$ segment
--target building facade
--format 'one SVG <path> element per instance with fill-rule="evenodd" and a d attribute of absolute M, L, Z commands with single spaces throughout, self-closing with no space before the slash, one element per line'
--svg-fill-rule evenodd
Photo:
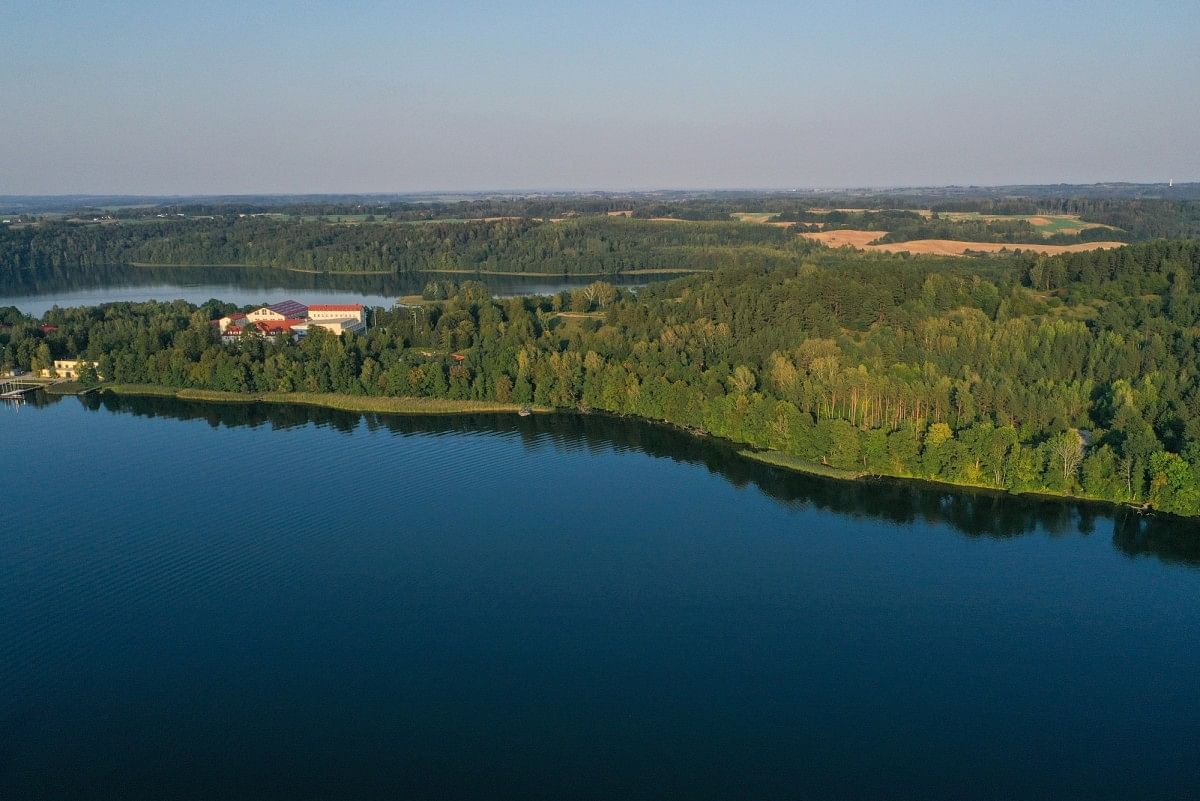
<path fill-rule="evenodd" d="M 41 377 L 48 378 L 63 378 L 71 380 L 78 379 L 80 371 L 84 365 L 89 363 L 88 361 L 76 359 L 74 360 L 55 360 L 52 368 L 41 370 Z M 99 362 L 93 361 L 89 364 L 94 368 L 99 368 Z"/>

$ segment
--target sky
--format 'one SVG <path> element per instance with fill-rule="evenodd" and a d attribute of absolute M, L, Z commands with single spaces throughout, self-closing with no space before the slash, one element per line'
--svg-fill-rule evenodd
<path fill-rule="evenodd" d="M 817 188 L 1124 181 L 1200 180 L 1200 2 L 853 2 L 828 3 L 420 2 L 19 2 L 0 0 L 0 194 L 192 194 L 698 188 Z"/>

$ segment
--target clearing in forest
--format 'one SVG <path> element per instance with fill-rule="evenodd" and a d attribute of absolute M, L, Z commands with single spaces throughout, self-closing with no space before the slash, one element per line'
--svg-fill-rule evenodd
<path fill-rule="evenodd" d="M 848 229 L 839 229 L 812 233 L 803 233 L 799 235 L 834 248 L 846 246 L 860 248 L 868 245 L 886 234 L 886 231 L 868 231 Z"/>
<path fill-rule="evenodd" d="M 984 214 L 977 212 L 940 212 L 939 217 L 954 221 L 1009 221 L 1024 220 L 1028 222 L 1044 236 L 1049 236 L 1059 233 L 1076 235 L 1085 230 L 1097 228 L 1117 229 L 1109 225 L 1082 221 L 1078 215 L 1064 214 L 1042 214 L 1026 215 Z M 921 211 L 922 216 L 931 216 L 933 212 Z"/>
<path fill-rule="evenodd" d="M 961 256 L 971 252 L 1025 251 L 1046 254 L 1055 254 L 1125 247 L 1128 243 L 1116 241 L 1090 242 L 1066 245 L 1059 245 L 1028 243 L 992 243 L 937 239 L 866 245 L 862 249 L 889 252 L 904 252 L 918 254 Z"/>

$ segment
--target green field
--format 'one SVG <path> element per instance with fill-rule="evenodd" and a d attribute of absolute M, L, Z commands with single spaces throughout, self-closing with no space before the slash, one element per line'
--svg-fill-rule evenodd
<path fill-rule="evenodd" d="M 838 479 L 851 480 L 862 478 L 865 474 L 861 472 L 837 468 L 827 465 L 802 459 L 791 455 L 776 451 L 766 451 L 742 450 L 738 454 L 756 461 L 791 470 Z"/>
<path fill-rule="evenodd" d="M 743 222 L 764 223 L 769 221 L 778 216 L 780 212 L 734 212 L 730 215 L 737 220 Z"/>
<path fill-rule="evenodd" d="M 1054 215 L 1050 214 L 1034 215 L 1008 215 L 984 214 L 977 212 L 943 212 L 938 215 L 943 218 L 958 221 L 1012 221 L 1023 220 L 1027 221 L 1044 236 L 1059 234 L 1077 235 L 1084 230 L 1094 228 L 1107 228 L 1113 230 L 1120 230 L 1108 225 L 1085 222 L 1072 215 Z"/>

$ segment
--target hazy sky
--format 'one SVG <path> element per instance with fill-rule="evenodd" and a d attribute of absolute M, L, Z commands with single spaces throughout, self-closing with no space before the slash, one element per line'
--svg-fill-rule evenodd
<path fill-rule="evenodd" d="M 1200 2 L 1080 2 L 794 3 L 514 2 L 461 3 L 35 2 L 0 0 L 0 193 L 193 193 L 402 191 L 440 189 L 888 186 L 910 184 L 1200 180 Z"/>

